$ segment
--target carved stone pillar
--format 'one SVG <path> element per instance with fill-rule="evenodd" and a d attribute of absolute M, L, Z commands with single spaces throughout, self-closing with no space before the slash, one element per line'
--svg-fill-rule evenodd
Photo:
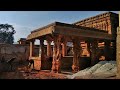
<path fill-rule="evenodd" d="M 34 54 L 34 41 L 33 39 L 30 43 L 30 59 Z"/>
<path fill-rule="evenodd" d="M 89 56 L 91 56 L 91 48 L 90 44 L 91 42 L 90 41 L 86 41 L 87 45 L 87 51 L 89 52 Z"/>
<path fill-rule="evenodd" d="M 57 73 L 61 72 L 61 63 L 62 53 L 61 40 L 61 36 L 54 36 L 54 43 L 53 52 L 53 56 L 52 69 L 53 72 L 57 72 Z"/>
<path fill-rule="evenodd" d="M 51 41 L 47 40 L 47 56 L 50 57 L 51 57 Z"/>
<path fill-rule="evenodd" d="M 41 57 L 41 61 L 44 60 L 44 53 L 45 55 L 44 46 L 44 39 L 40 39 L 40 43 L 39 56 Z"/>
<path fill-rule="evenodd" d="M 79 64 L 80 56 L 80 52 L 81 48 L 80 47 L 80 43 L 79 38 L 74 38 L 73 41 L 73 54 L 74 52 L 73 57 L 73 62 L 72 69 L 74 72 L 78 72 L 80 69 Z"/>
<path fill-rule="evenodd" d="M 95 65 L 98 61 L 97 54 L 98 49 L 97 51 L 98 47 L 98 42 L 95 40 L 91 42 L 91 47 L 92 45 L 91 50 L 91 66 Z"/>
<path fill-rule="evenodd" d="M 52 68 L 52 72 L 56 71 L 56 61 L 55 63 L 56 58 L 57 48 L 57 43 L 56 38 L 54 38 L 54 42 L 53 49 L 53 57 L 52 66 L 51 70 Z"/>
<path fill-rule="evenodd" d="M 67 55 L 67 41 L 65 39 L 62 44 L 62 53 L 63 57 Z"/>
<path fill-rule="evenodd" d="M 110 47 L 110 43 L 112 42 L 105 40 L 104 51 L 105 56 L 105 60 L 110 60 L 111 58 L 110 59 L 111 55 L 110 53 L 111 53 Z"/>

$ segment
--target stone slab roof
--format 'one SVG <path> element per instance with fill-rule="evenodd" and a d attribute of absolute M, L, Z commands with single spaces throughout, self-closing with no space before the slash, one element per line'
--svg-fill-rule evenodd
<path fill-rule="evenodd" d="M 59 22 L 55 22 L 53 23 L 48 25 L 41 28 L 37 29 L 33 31 L 32 31 L 30 35 L 28 35 L 27 40 L 36 39 L 42 36 L 44 36 L 48 34 L 58 34 L 68 36 L 76 36 L 92 38 L 107 39 L 111 39 L 111 40 L 113 39 L 112 36 L 107 33 L 107 31 L 97 29 L 93 28 L 86 27 L 74 25 L 72 24 L 63 23 Z"/>

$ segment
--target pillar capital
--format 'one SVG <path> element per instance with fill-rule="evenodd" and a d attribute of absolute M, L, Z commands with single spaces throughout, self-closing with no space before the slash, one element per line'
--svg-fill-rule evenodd
<path fill-rule="evenodd" d="M 47 44 L 51 44 L 52 41 L 48 39 L 46 39 Z"/>

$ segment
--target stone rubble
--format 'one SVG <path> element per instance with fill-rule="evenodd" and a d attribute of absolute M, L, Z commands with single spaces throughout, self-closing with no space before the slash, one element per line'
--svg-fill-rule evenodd
<path fill-rule="evenodd" d="M 102 79 L 114 76 L 116 76 L 117 69 L 116 62 L 117 61 L 101 61 L 95 65 L 91 67 L 89 67 L 76 73 L 72 75 L 68 75 L 67 78 L 70 79 Z"/>

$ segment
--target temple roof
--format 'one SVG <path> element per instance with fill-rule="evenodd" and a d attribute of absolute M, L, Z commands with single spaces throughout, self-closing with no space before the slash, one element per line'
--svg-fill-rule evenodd
<path fill-rule="evenodd" d="M 76 36 L 92 38 L 108 39 L 113 39 L 111 35 L 107 33 L 107 31 L 97 29 L 93 28 L 86 27 L 74 25 L 72 24 L 63 23 L 59 22 L 55 22 L 53 23 L 48 25 L 41 28 L 37 29 L 33 31 L 32 31 L 30 35 L 28 35 L 27 40 L 35 39 L 48 34 L 58 34 L 68 36 Z"/>

